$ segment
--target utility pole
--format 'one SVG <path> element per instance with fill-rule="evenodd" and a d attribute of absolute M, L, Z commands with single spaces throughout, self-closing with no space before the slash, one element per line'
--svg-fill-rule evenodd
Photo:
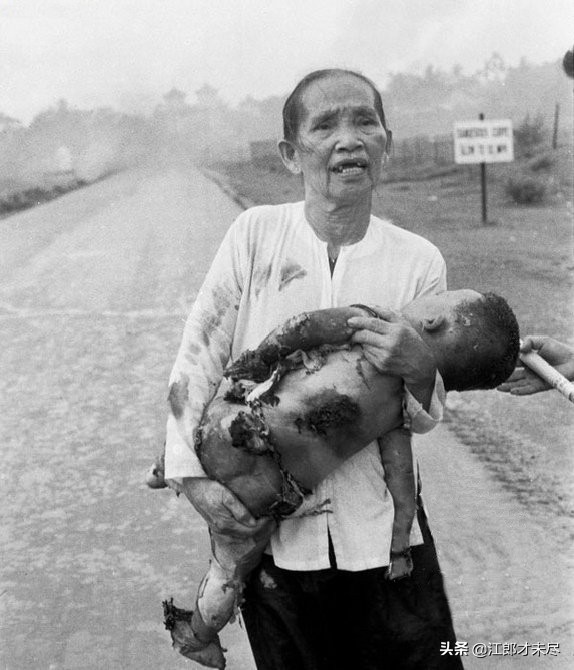
<path fill-rule="evenodd" d="M 480 162 L 481 180 L 482 208 L 482 220 L 483 224 L 487 224 L 487 195 L 486 172 L 486 162 Z M 479 113 L 479 120 L 484 120 L 484 113 Z"/>
<path fill-rule="evenodd" d="M 555 106 L 554 123 L 553 130 L 552 145 L 552 149 L 555 150 L 558 145 L 558 134 L 559 120 L 560 104 L 557 102 Z"/>

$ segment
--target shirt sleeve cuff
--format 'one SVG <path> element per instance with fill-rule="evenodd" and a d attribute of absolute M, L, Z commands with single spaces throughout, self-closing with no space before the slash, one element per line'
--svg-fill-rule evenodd
<path fill-rule="evenodd" d="M 444 407 L 446 400 L 446 393 L 441 375 L 437 371 L 435 380 L 435 384 L 428 412 L 423 407 L 419 401 L 415 398 L 405 385 L 404 399 L 403 410 L 405 427 L 410 429 L 412 432 L 422 434 L 430 431 L 442 420 Z"/>
<path fill-rule="evenodd" d="M 189 447 L 187 443 L 181 436 L 178 430 L 176 421 L 172 414 L 170 415 L 167 422 L 166 435 L 165 458 L 165 479 L 177 481 L 187 477 L 205 477 L 207 476 L 194 450 Z"/>

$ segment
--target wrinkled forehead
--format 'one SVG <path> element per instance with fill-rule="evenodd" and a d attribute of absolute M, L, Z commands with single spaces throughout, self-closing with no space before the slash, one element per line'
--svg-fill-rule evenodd
<path fill-rule="evenodd" d="M 375 94 L 371 86 L 361 79 L 350 74 L 337 74 L 312 82 L 303 93 L 301 100 L 302 106 L 302 119 L 310 117 L 320 115 L 326 112 L 333 112 L 356 108 L 372 109 L 376 114 Z"/>

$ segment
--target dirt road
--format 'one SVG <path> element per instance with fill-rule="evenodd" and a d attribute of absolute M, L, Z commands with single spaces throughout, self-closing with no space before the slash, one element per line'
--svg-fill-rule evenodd
<path fill-rule="evenodd" d="M 161 621 L 161 600 L 174 594 L 177 602 L 188 605 L 207 561 L 206 532 L 187 502 L 165 492 L 150 492 L 143 484 L 145 469 L 162 441 L 167 378 L 187 312 L 221 236 L 239 210 L 214 184 L 189 167 L 125 173 L 0 222 L 0 455 L 0 668 L 7 670 L 146 669 L 192 667 L 172 651 Z M 529 515 L 443 426 L 419 444 L 427 502 L 440 549 L 460 641 L 469 641 L 468 668 L 506 668 L 571 667 L 572 567 L 565 558 L 566 548 L 546 530 L 541 517 Z M 471 654 L 474 642 L 560 643 L 561 656 L 493 654 L 479 660 Z M 253 670 L 243 631 L 235 624 L 225 636 L 230 670 Z"/>

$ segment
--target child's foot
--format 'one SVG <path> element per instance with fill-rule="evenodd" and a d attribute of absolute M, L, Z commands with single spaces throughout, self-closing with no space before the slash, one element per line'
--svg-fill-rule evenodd
<path fill-rule="evenodd" d="M 150 488 L 155 489 L 163 488 L 167 487 L 164 476 L 164 455 L 162 455 L 157 457 L 152 465 L 149 469 L 146 475 L 146 483 Z"/>
<path fill-rule="evenodd" d="M 206 643 L 198 639 L 191 625 L 193 612 L 175 607 L 172 599 L 163 602 L 165 626 L 170 632 L 174 648 L 187 658 L 207 667 L 224 670 L 226 663 L 218 635 Z"/>
<path fill-rule="evenodd" d="M 385 574 L 386 579 L 391 580 L 396 580 L 410 576 L 413 569 L 413 564 L 410 547 L 405 550 L 400 552 L 391 551 L 391 560 L 389 565 Z"/>

